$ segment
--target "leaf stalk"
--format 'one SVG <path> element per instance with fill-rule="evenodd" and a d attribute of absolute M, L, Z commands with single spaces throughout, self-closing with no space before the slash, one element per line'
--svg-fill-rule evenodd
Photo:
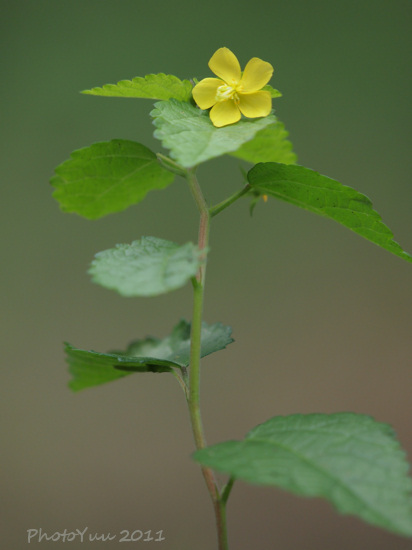
<path fill-rule="evenodd" d="M 244 188 L 234 194 L 223 201 L 214 206 L 209 209 L 210 216 L 213 217 L 215 216 L 230 206 L 237 200 L 251 191 L 251 187 L 248 183 Z"/>

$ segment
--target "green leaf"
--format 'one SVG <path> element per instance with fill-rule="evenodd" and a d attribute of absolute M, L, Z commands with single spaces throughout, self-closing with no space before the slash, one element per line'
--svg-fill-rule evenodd
<path fill-rule="evenodd" d="M 258 132 L 253 139 L 245 143 L 236 151 L 230 154 L 236 157 L 243 159 L 254 164 L 262 162 L 277 162 L 287 164 L 294 164 L 296 161 L 296 156 L 292 149 L 292 143 L 286 138 L 289 134 L 285 129 L 283 125 L 279 120 Z"/>
<path fill-rule="evenodd" d="M 114 351 L 107 353 L 102 353 L 75 348 L 67 343 L 65 349 L 72 379 L 69 384 L 73 392 L 122 378 L 135 372 L 171 372 L 175 368 L 187 367 L 189 363 L 190 351 L 190 324 L 182 319 L 174 328 L 170 336 L 163 339 L 150 337 L 132 342 L 125 351 Z M 223 349 L 233 341 L 231 337 L 231 328 L 218 323 L 211 325 L 203 323 L 201 334 L 201 357 Z"/>
<path fill-rule="evenodd" d="M 168 366 L 179 367 L 188 367 L 190 360 L 190 338 L 191 324 L 182 319 L 174 328 L 171 335 L 162 340 L 152 338 L 148 338 L 142 341 L 138 340 L 131 343 L 126 353 L 135 356 L 148 356 L 168 361 Z M 228 345 L 234 341 L 231 337 L 231 327 L 218 323 L 212 325 L 202 322 L 201 337 L 201 358 L 224 349 Z"/>
<path fill-rule="evenodd" d="M 147 358 L 137 358 L 115 353 L 102 353 L 77 349 L 66 342 L 65 349 L 69 366 L 69 371 L 72 376 L 68 386 L 74 391 L 78 391 L 86 388 L 95 386 L 122 378 L 132 373 L 131 369 L 126 371 L 126 367 L 134 367 L 135 371 L 142 372 L 171 372 L 171 367 L 167 362 L 155 360 L 151 361 Z"/>
<path fill-rule="evenodd" d="M 189 101 L 192 93 L 192 85 L 189 80 L 180 80 L 177 76 L 160 73 L 158 74 L 150 74 L 143 77 L 136 77 L 131 80 L 123 80 L 115 84 L 107 84 L 102 87 L 95 87 L 89 90 L 86 90 L 81 93 L 100 96 L 113 97 L 121 97 L 148 98 L 160 100 L 168 100 L 172 98 L 183 101 Z"/>
<path fill-rule="evenodd" d="M 300 415 L 273 418 L 252 430 L 243 441 L 229 441 L 195 452 L 194 459 L 204 465 L 226 473 L 236 478 L 256 484 L 277 486 L 299 495 L 326 498 L 343 514 L 353 514 L 370 523 L 403 535 L 412 536 L 412 481 L 407 474 L 409 468 L 402 450 L 389 426 L 375 421 L 369 416 L 350 413 L 337 413 L 329 415 L 320 414 Z"/>
<path fill-rule="evenodd" d="M 114 248 L 97 253 L 89 269 L 93 282 L 110 289 L 115 290 L 124 296 L 153 296 L 171 291 L 181 287 L 194 277 L 203 261 L 204 252 L 200 251 L 192 242 L 181 246 L 172 242 L 152 237 L 142 237 L 140 241 L 135 241 L 131 244 L 119 244 Z"/>
<path fill-rule="evenodd" d="M 56 188 L 53 195 L 59 203 L 63 211 L 76 213 L 88 219 L 96 219 L 111 213 L 119 212 L 143 200 L 147 193 L 152 190 L 165 188 L 173 181 L 174 175 L 160 165 L 155 154 L 143 145 L 132 141 L 122 140 L 113 140 L 109 142 L 96 143 L 88 147 L 74 151 L 69 159 L 55 169 L 56 175 L 51 178 L 50 183 Z"/>
<path fill-rule="evenodd" d="M 269 91 L 271 95 L 272 98 L 277 98 L 282 97 L 282 93 L 271 86 L 269 85 L 267 85 L 262 88 L 262 91 Z"/>
<path fill-rule="evenodd" d="M 203 111 L 189 104 L 172 99 L 168 102 L 163 101 L 155 104 L 155 109 L 150 113 L 154 118 L 154 123 L 157 128 L 154 133 L 155 137 L 161 140 L 163 146 L 171 151 L 171 157 L 177 161 L 180 165 L 189 168 L 216 157 L 236 151 L 244 143 L 252 139 L 259 130 L 275 122 L 276 118 L 272 115 L 252 120 L 241 120 L 235 124 L 219 128 L 214 127 L 207 111 Z"/>
<path fill-rule="evenodd" d="M 371 201 L 366 196 L 347 186 L 307 168 L 300 166 L 287 165 L 268 162 L 258 164 L 251 169 L 248 174 L 248 179 L 253 188 L 260 193 L 280 199 L 320 215 L 334 220 L 381 247 L 411 263 L 412 256 L 403 250 L 393 239 L 393 235 L 389 228 L 383 223 L 379 214 L 373 209 Z"/>

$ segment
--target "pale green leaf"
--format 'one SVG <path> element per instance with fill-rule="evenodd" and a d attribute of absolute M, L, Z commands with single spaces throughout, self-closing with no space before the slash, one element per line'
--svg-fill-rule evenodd
<path fill-rule="evenodd" d="M 154 118 L 156 129 L 154 134 L 170 152 L 171 157 L 184 167 L 192 167 L 213 158 L 236 151 L 244 143 L 252 139 L 259 130 L 275 122 L 276 118 L 272 114 L 266 117 L 250 120 L 242 120 L 234 124 L 220 128 L 214 127 L 207 112 L 199 109 L 191 104 L 173 100 L 155 103 L 155 109 L 150 113 Z"/>
<path fill-rule="evenodd" d="M 269 85 L 267 85 L 262 88 L 262 91 L 269 91 L 270 93 L 272 98 L 277 98 L 282 97 L 282 93 L 276 89 Z"/>
<path fill-rule="evenodd" d="M 147 98 L 161 100 L 167 100 L 174 98 L 183 101 L 189 101 L 192 93 L 192 84 L 187 80 L 180 80 L 177 76 L 160 73 L 158 74 L 150 74 L 143 77 L 136 77 L 131 80 L 123 80 L 115 84 L 107 84 L 102 87 L 96 87 L 81 93 L 100 96 L 113 97 Z"/>
<path fill-rule="evenodd" d="M 294 164 L 296 161 L 296 156 L 292 149 L 292 144 L 287 138 L 289 134 L 285 129 L 283 123 L 278 121 L 261 130 L 249 141 L 245 143 L 237 150 L 230 154 L 254 164 L 262 162 L 276 162 L 286 164 Z"/>
<path fill-rule="evenodd" d="M 73 392 L 122 378 L 135 372 L 171 372 L 173 368 L 188 367 L 190 355 L 190 324 L 182 319 L 174 328 L 171 335 L 163 339 L 150 337 L 132 342 L 125 351 L 114 351 L 107 353 L 102 353 L 75 348 L 67 343 L 65 349 L 69 366 L 69 371 L 72 376 L 69 385 Z M 211 325 L 202 322 L 201 337 L 201 356 L 203 357 L 217 351 L 221 350 L 234 341 L 231 337 L 231 328 L 218 323 Z"/>
<path fill-rule="evenodd" d="M 138 356 L 154 357 L 160 360 L 167 360 L 170 366 L 188 367 L 190 360 L 190 340 L 191 324 L 182 319 L 174 328 L 171 335 L 162 340 L 154 338 L 149 338 L 132 342 L 126 352 L 127 355 Z M 234 341 L 231 337 L 231 327 L 218 323 L 212 325 L 202 322 L 201 335 L 201 358 L 224 349 L 228 345 Z"/>
<path fill-rule="evenodd" d="M 63 211 L 76 213 L 88 219 L 96 219 L 111 213 L 122 211 L 128 207 L 141 201 L 149 191 L 167 187 L 174 180 L 174 174 L 162 167 L 154 153 L 144 146 L 136 142 L 123 140 L 111 140 L 113 141 L 96 143 L 88 147 L 74 151 L 69 159 L 55 169 L 55 174 L 50 181 L 51 185 L 55 187 L 54 196 Z"/>
<path fill-rule="evenodd" d="M 248 173 L 248 179 L 253 189 L 261 194 L 275 197 L 320 215 L 334 220 L 381 247 L 412 263 L 412 256 L 403 250 L 398 243 L 394 241 L 392 232 L 382 221 L 380 215 L 373 209 L 371 201 L 363 194 L 330 178 L 304 167 L 267 162 L 255 165 Z"/>
<path fill-rule="evenodd" d="M 252 430 L 243 441 L 230 441 L 218 444 L 196 452 L 194 458 L 203 465 L 229 474 L 235 478 L 257 484 L 276 486 L 300 495 L 326 498 L 342 513 L 355 515 L 370 523 L 403 535 L 412 536 L 412 481 L 408 475 L 409 468 L 404 453 L 388 425 L 377 422 L 368 416 L 351 413 L 338 413 L 329 415 L 320 414 L 298 415 L 273 418 Z"/>
<path fill-rule="evenodd" d="M 114 248 L 97 253 L 89 269 L 93 282 L 110 289 L 115 290 L 124 296 L 153 296 L 171 291 L 181 287 L 194 277 L 202 263 L 204 254 L 192 242 L 181 246 L 172 242 L 152 237 L 142 237 L 140 241 L 135 241 L 131 244 L 119 244 Z"/>

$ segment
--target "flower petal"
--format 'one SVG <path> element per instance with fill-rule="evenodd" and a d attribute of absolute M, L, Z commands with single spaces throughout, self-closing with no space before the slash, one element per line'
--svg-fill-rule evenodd
<path fill-rule="evenodd" d="M 217 103 L 210 111 L 210 117 L 214 126 L 219 127 L 225 126 L 236 122 L 240 120 L 241 116 L 239 109 L 233 100 L 229 100 Z"/>
<path fill-rule="evenodd" d="M 239 88 L 239 91 L 248 93 L 257 91 L 267 84 L 271 78 L 274 70 L 271 64 L 258 58 L 254 57 L 247 64 L 240 82 L 241 90 Z"/>
<path fill-rule="evenodd" d="M 208 64 L 213 73 L 225 81 L 229 86 L 235 85 L 238 83 L 241 77 L 241 68 L 237 58 L 228 48 L 224 47 L 217 50 L 213 55 Z"/>
<path fill-rule="evenodd" d="M 238 93 L 239 101 L 238 106 L 242 114 L 247 117 L 252 118 L 263 117 L 269 115 L 271 111 L 272 107 L 272 101 L 270 92 L 264 91 L 259 91 L 252 93 L 248 94 Z"/>
<path fill-rule="evenodd" d="M 214 78 L 206 78 L 201 81 L 193 88 L 192 93 L 194 99 L 198 106 L 202 109 L 207 109 L 213 106 L 216 102 L 216 96 L 218 87 L 225 84 L 222 80 Z"/>

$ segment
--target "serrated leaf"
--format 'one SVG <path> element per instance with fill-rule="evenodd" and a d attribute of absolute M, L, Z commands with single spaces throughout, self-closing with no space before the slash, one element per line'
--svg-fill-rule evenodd
<path fill-rule="evenodd" d="M 190 338 L 191 324 L 182 319 L 174 328 L 170 336 L 162 340 L 151 338 L 142 341 L 138 340 L 131 343 L 126 354 L 137 355 L 144 355 L 161 359 L 168 360 L 170 365 L 182 367 L 188 367 L 190 360 Z M 210 325 L 202 321 L 201 336 L 201 358 L 224 349 L 228 345 L 234 341 L 231 337 L 231 327 L 218 323 Z"/>
<path fill-rule="evenodd" d="M 166 188 L 173 181 L 174 175 L 160 165 L 155 154 L 144 146 L 136 142 L 116 139 L 109 142 L 101 142 L 73 152 L 70 159 L 64 162 L 55 169 L 55 174 L 50 181 L 51 185 L 55 187 L 53 196 L 60 204 L 61 209 L 66 212 L 76 213 L 88 219 L 96 219 L 111 213 L 122 211 L 128 207 L 141 201 L 149 191 Z"/>
<path fill-rule="evenodd" d="M 261 194 L 272 196 L 338 222 L 372 242 L 407 261 L 412 262 L 412 256 L 401 248 L 399 244 L 393 240 L 393 235 L 390 229 L 382 222 L 381 217 L 373 208 L 369 198 L 350 187 L 343 185 L 337 181 L 302 166 L 287 165 L 269 162 L 258 164 L 251 169 L 248 174 L 248 180 L 252 187 Z"/>
<path fill-rule="evenodd" d="M 124 296 L 153 296 L 171 291 L 181 287 L 194 277 L 203 261 L 204 250 L 202 253 L 194 243 L 187 243 L 181 246 L 169 241 L 152 237 L 142 237 L 141 240 L 135 241 L 130 244 L 119 244 L 114 248 L 97 253 L 89 269 L 93 282 L 110 289 L 115 290 Z"/>
<path fill-rule="evenodd" d="M 125 351 L 114 351 L 107 353 L 102 353 L 75 348 L 67 343 L 65 349 L 72 379 L 69 384 L 70 388 L 75 391 L 98 385 L 118 379 L 136 372 L 171 372 L 173 368 L 188 367 L 190 355 L 190 323 L 182 320 L 174 328 L 170 336 L 163 339 L 150 337 L 132 342 Z M 223 349 L 233 341 L 231 337 L 231 328 L 218 323 L 211 325 L 203 322 L 201 334 L 201 357 Z"/>
<path fill-rule="evenodd" d="M 115 353 L 102 353 L 75 348 L 69 344 L 66 344 L 65 349 L 69 366 L 69 371 L 72 376 L 69 386 L 73 391 L 77 391 L 109 382 L 122 378 L 133 372 L 125 367 L 134 367 L 134 371 L 143 372 L 169 372 L 172 368 L 167 362 L 155 360 L 151 361 L 147 358 L 137 358 Z"/>
<path fill-rule="evenodd" d="M 388 425 L 377 422 L 368 416 L 351 413 L 338 413 L 329 415 L 318 414 L 275 417 L 252 430 L 243 441 L 230 441 L 218 444 L 196 452 L 193 457 L 203 465 L 227 473 L 236 478 L 253 483 L 276 486 L 300 495 L 326 498 L 342 513 L 355 515 L 370 523 L 403 535 L 412 536 L 412 480 L 407 476 L 409 467 L 405 459 L 405 454 L 394 437 L 393 431 Z"/>
<path fill-rule="evenodd" d="M 155 103 L 155 109 L 150 113 L 154 118 L 154 123 L 157 128 L 154 133 L 155 137 L 161 140 L 163 146 L 170 150 L 170 155 L 182 166 L 189 168 L 216 157 L 236 151 L 244 143 L 252 139 L 259 130 L 275 122 L 276 118 L 272 115 L 252 120 L 241 120 L 235 124 L 219 128 L 213 126 L 208 113 L 197 108 L 188 103 L 172 100 Z"/>
<path fill-rule="evenodd" d="M 262 91 L 269 91 L 270 93 L 272 98 L 277 98 L 282 97 L 282 93 L 276 89 L 269 85 L 267 85 L 262 88 Z"/>
<path fill-rule="evenodd" d="M 167 75 L 163 73 L 157 74 L 150 74 L 143 77 L 136 77 L 131 80 L 124 80 L 120 81 L 116 84 L 107 84 L 102 87 L 95 87 L 89 90 L 86 90 L 81 93 L 100 96 L 115 97 L 149 98 L 159 100 L 167 100 L 174 98 L 183 101 L 189 101 L 192 93 L 192 85 L 189 80 L 181 80 L 177 77 L 173 75 Z"/>
<path fill-rule="evenodd" d="M 253 139 L 245 143 L 237 150 L 230 154 L 254 164 L 262 162 L 276 162 L 286 164 L 294 164 L 296 161 L 296 156 L 292 149 L 292 143 L 286 138 L 289 134 L 285 129 L 283 124 L 278 121 L 257 132 Z"/>

